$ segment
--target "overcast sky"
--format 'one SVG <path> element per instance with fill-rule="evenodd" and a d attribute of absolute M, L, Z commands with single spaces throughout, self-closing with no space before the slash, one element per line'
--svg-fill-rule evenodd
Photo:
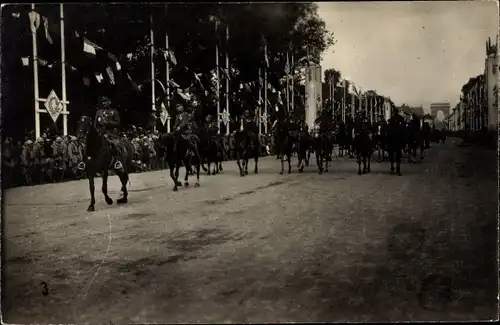
<path fill-rule="evenodd" d="M 334 33 L 338 43 L 324 55 L 322 65 L 323 71 L 329 68 L 339 69 L 343 76 L 353 81 L 365 90 L 373 89 L 382 95 L 389 96 L 398 105 L 404 102 L 410 105 L 422 105 L 426 111 L 431 102 L 450 102 L 453 107 L 459 99 L 461 87 L 469 78 L 483 73 L 485 56 L 485 43 L 490 36 L 494 44 L 498 25 L 498 5 L 492 1 L 465 1 L 455 2 L 428 1 L 424 2 L 380 2 L 350 3 L 326 2 L 318 3 L 320 16 L 325 20 L 328 30 Z"/>

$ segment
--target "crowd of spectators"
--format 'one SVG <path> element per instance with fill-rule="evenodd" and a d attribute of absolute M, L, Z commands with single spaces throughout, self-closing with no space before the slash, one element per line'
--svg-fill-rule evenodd
<path fill-rule="evenodd" d="M 2 187 L 7 188 L 61 182 L 80 179 L 86 177 L 82 162 L 85 151 L 84 143 L 74 135 L 58 136 L 52 131 L 47 128 L 39 138 L 34 140 L 33 134 L 28 134 L 23 141 L 15 141 L 8 136 L 2 144 Z M 134 148 L 134 155 L 132 172 L 141 172 L 164 169 L 168 167 L 164 159 L 164 151 L 159 141 L 159 132 L 132 126 L 132 127 L 121 134 L 130 140 Z M 231 159 L 230 152 L 226 158 Z"/>
<path fill-rule="evenodd" d="M 31 134 L 27 135 L 23 141 L 15 141 L 9 137 L 5 138 L 2 145 L 2 183 L 4 188 L 60 182 L 79 179 L 85 176 L 82 162 L 85 150 L 84 143 L 74 135 L 58 136 L 47 130 L 36 140 Z M 123 134 L 132 142 L 134 149 L 134 161 L 133 172 L 139 172 L 162 169 L 166 167 L 162 160 L 161 149 L 158 142 L 159 137 L 157 133 L 139 128 L 132 128 Z"/>

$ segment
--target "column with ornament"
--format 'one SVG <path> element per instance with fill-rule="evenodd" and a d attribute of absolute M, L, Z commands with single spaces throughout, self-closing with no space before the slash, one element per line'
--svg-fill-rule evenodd
<path fill-rule="evenodd" d="M 52 89 L 46 99 L 39 97 L 38 63 L 39 57 L 38 59 L 37 32 L 42 18 L 47 27 L 48 22 L 48 18 L 40 16 L 38 12 L 35 11 L 35 4 L 32 4 L 29 14 L 29 18 L 32 37 L 32 53 L 34 88 L 34 102 L 35 124 L 35 137 L 39 138 L 41 133 L 40 118 L 40 113 L 48 113 L 55 124 L 60 114 L 63 115 L 63 135 L 68 135 L 67 124 L 67 118 L 69 114 L 66 106 L 70 103 L 67 99 L 66 86 L 66 71 L 65 44 L 64 9 L 63 4 L 60 4 L 60 30 L 61 52 L 61 74 L 62 100 L 57 96 L 56 91 Z M 46 27 L 46 37 L 49 41 L 52 45 L 52 43 Z M 45 109 L 40 109 L 40 102 L 43 102 Z"/>

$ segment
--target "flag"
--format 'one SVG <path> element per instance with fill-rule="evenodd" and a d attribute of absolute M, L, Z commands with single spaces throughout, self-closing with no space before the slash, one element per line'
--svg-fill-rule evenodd
<path fill-rule="evenodd" d="M 133 57 L 133 53 L 129 53 L 126 55 L 127 59 L 131 60 Z"/>
<path fill-rule="evenodd" d="M 53 44 L 53 41 L 49 33 L 49 28 L 48 23 L 49 25 L 48 19 L 45 17 L 43 17 L 44 24 L 45 34 L 47 41 L 51 44 Z"/>
<path fill-rule="evenodd" d="M 95 74 L 95 76 L 98 82 L 101 83 L 103 79 L 103 77 L 101 73 L 97 74 Z"/>
<path fill-rule="evenodd" d="M 115 78 L 111 67 L 109 66 L 107 66 L 106 71 L 108 75 L 110 82 L 110 83 L 114 85 L 115 83 Z"/>
<path fill-rule="evenodd" d="M 288 53 L 287 52 L 286 60 L 285 69 L 285 73 L 288 75 L 290 72 L 290 66 Z"/>
<path fill-rule="evenodd" d="M 29 57 L 22 57 L 21 59 L 23 66 L 29 66 Z"/>
<path fill-rule="evenodd" d="M 116 62 L 116 70 L 119 71 L 121 70 L 121 66 L 119 62 Z"/>
<path fill-rule="evenodd" d="M 84 39 L 83 50 L 85 52 L 91 54 L 96 55 L 96 49 L 94 45 L 89 41 L 86 39 Z"/>
<path fill-rule="evenodd" d="M 29 14 L 30 26 L 32 33 L 36 33 L 37 29 L 39 28 L 40 22 L 40 16 L 37 12 L 33 11 L 30 11 Z"/>
<path fill-rule="evenodd" d="M 16 12 L 14 13 L 12 13 L 12 17 L 16 18 L 16 19 L 20 18 L 20 13 Z"/>
<path fill-rule="evenodd" d="M 173 51 L 169 50 L 168 53 L 169 60 L 173 65 L 177 65 L 177 61 L 175 55 Z"/>
<path fill-rule="evenodd" d="M 46 66 L 48 65 L 48 61 L 43 59 L 38 58 L 38 61 L 41 66 Z"/>
<path fill-rule="evenodd" d="M 267 52 L 267 44 L 266 40 L 264 40 L 265 44 L 264 45 L 264 56 L 265 60 L 266 68 L 269 68 L 269 60 Z"/>
<path fill-rule="evenodd" d="M 175 88 L 180 88 L 180 85 L 176 83 L 173 79 L 170 79 L 169 81 L 170 85 L 171 85 Z"/>

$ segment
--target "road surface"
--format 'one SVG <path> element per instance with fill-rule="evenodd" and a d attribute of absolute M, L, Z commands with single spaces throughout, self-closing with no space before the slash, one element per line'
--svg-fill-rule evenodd
<path fill-rule="evenodd" d="M 496 267 L 497 185 L 495 152 L 474 148 L 459 148 L 453 139 L 446 144 L 436 145 L 426 153 L 424 161 L 414 165 L 403 164 L 401 177 L 388 175 L 389 164 L 373 163 L 371 175 L 358 176 L 355 162 L 346 158 L 335 159 L 329 174 L 318 175 L 316 168 L 310 167 L 302 174 L 279 175 L 279 162 L 271 157 L 262 160 L 259 174 L 240 178 L 235 163 L 225 163 L 223 175 L 201 177 L 201 188 L 184 188 L 174 194 L 166 170 L 132 175 L 129 205 L 107 206 L 99 192 L 95 213 L 87 213 L 88 187 L 86 180 L 7 190 L 4 199 L 4 322 L 11 323 L 111 323 L 269 322 L 447 320 L 483 320 L 496 318 L 497 274 Z M 115 176 L 110 181 L 111 197 L 118 197 L 119 183 Z"/>

